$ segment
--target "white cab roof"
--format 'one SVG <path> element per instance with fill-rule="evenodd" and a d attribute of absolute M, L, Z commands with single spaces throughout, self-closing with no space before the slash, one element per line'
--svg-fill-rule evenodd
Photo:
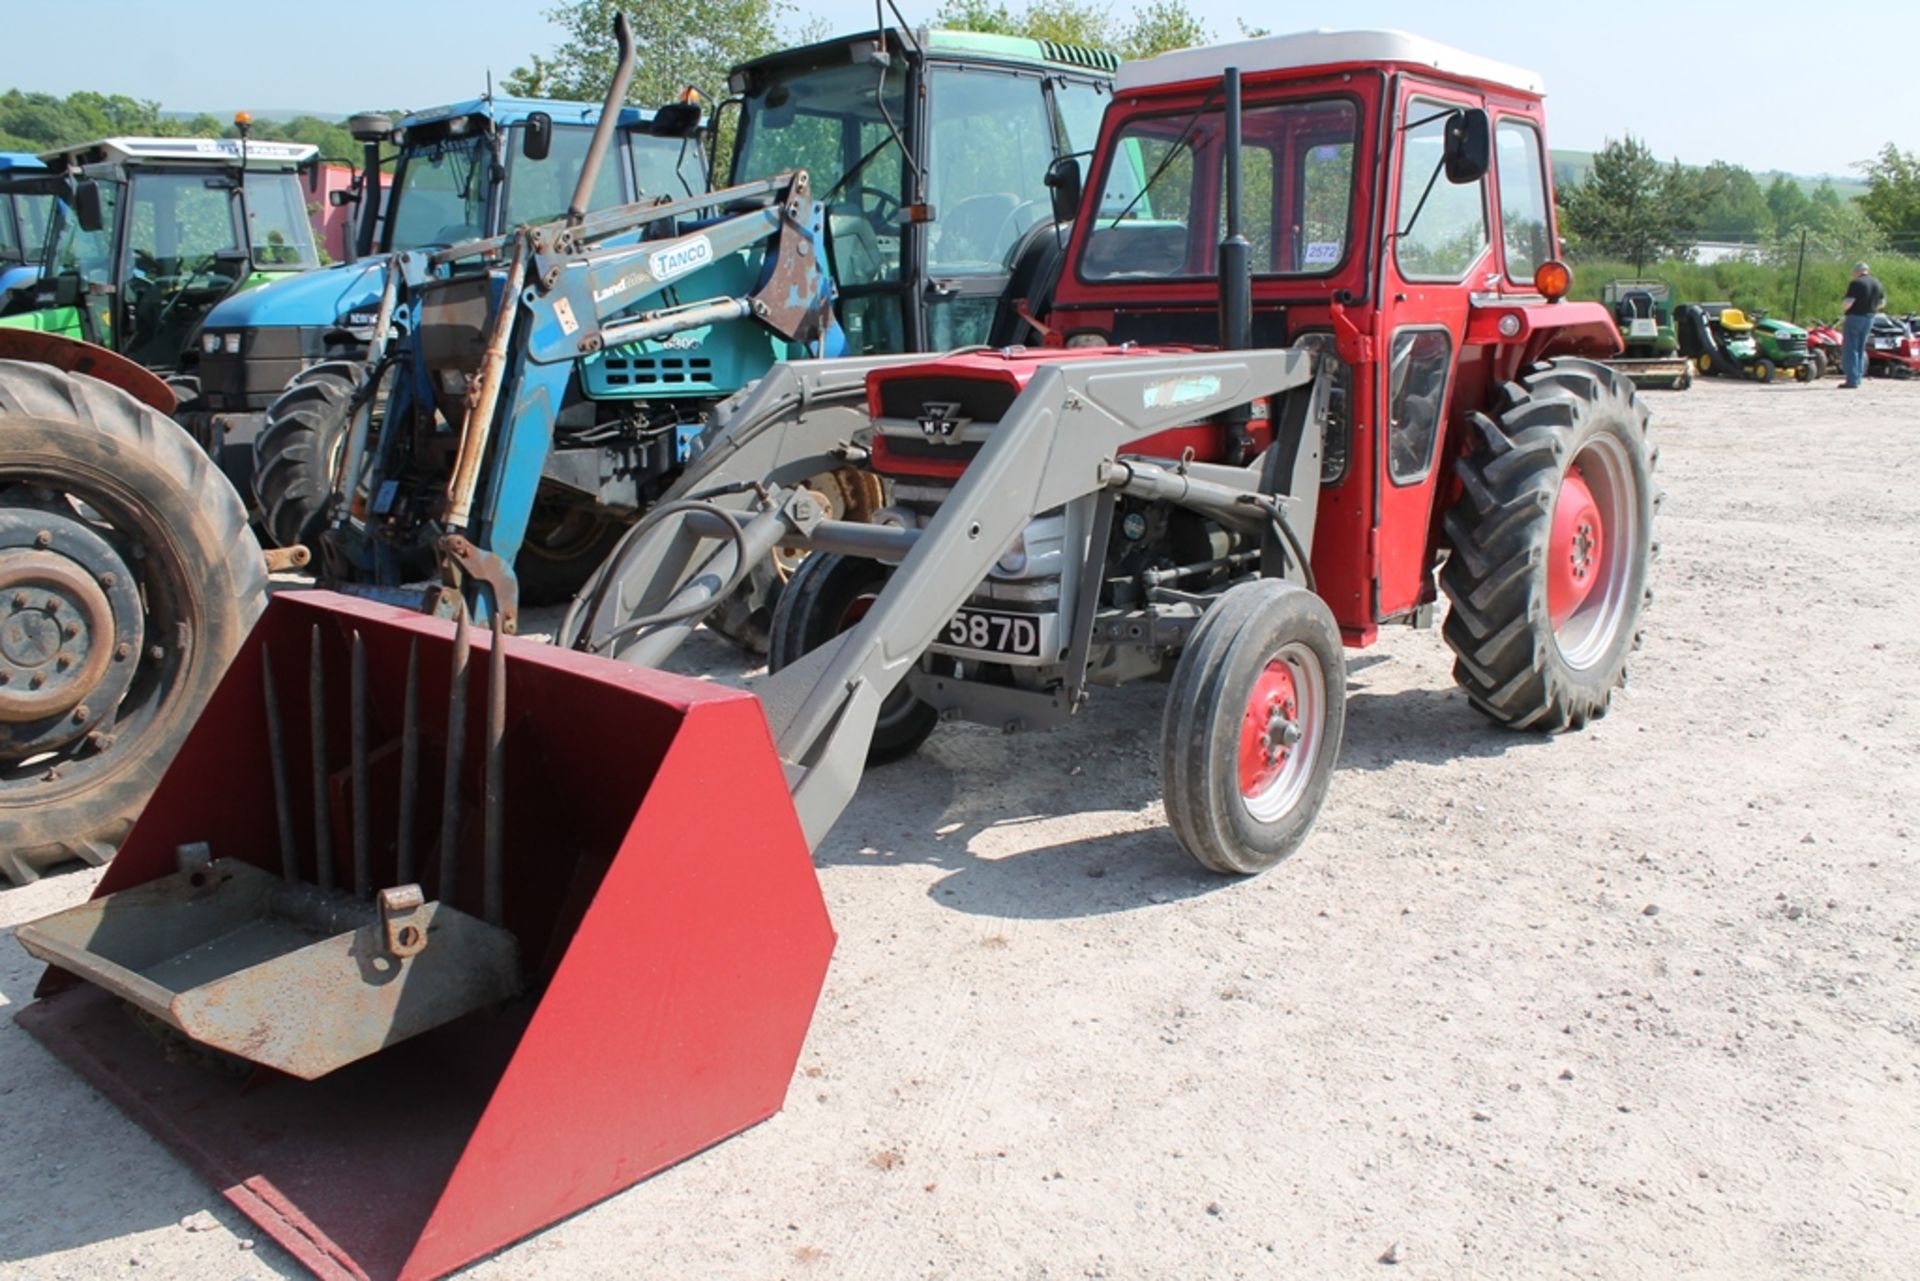
<path fill-rule="evenodd" d="M 138 161 L 220 163 L 239 165 L 241 158 L 239 139 L 203 139 L 168 137 L 115 137 L 43 153 L 41 158 L 52 162 L 96 151 L 104 152 L 108 162 Z M 245 151 L 247 166 L 276 168 L 301 164 L 317 156 L 318 149 L 316 145 L 269 141 L 248 141 Z"/>
<path fill-rule="evenodd" d="M 1398 30 L 1326 31 L 1318 30 L 1180 50 L 1143 60 L 1124 62 L 1115 77 L 1116 94 L 1156 86 L 1219 78 L 1228 66 L 1238 66 L 1244 74 L 1351 64 L 1405 63 L 1430 67 L 1447 75 L 1496 84 L 1540 96 L 1546 91 L 1539 73 L 1501 63 Z"/>

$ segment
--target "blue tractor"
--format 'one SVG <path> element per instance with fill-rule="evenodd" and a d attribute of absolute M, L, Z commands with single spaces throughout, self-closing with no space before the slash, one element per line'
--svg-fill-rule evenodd
<path fill-rule="evenodd" d="M 824 264 L 848 353 L 910 353 L 987 342 L 1036 341 L 1021 308 L 1060 251 L 1049 174 L 1062 158 L 1091 145 L 1114 64 L 1110 55 L 1034 41 L 941 32 L 865 32 L 769 56 L 735 69 L 721 119 L 737 108 L 731 192 L 698 208 L 658 216 L 650 235 L 697 235 L 701 222 L 771 198 L 765 185 L 804 171 L 824 219 Z M 564 598 L 588 580 L 708 437 L 714 405 L 746 388 L 779 360 L 819 350 L 779 338 L 733 307 L 752 296 L 773 258 L 764 244 L 664 282 L 650 307 L 676 318 L 676 325 L 643 338 L 623 324 L 611 329 L 628 337 L 582 358 L 567 380 L 551 429 L 515 434 L 544 441 L 481 489 L 499 517 L 479 519 L 479 545 L 503 562 L 521 600 L 539 604 Z M 366 585 L 417 582 L 433 573 L 435 537 L 417 513 L 394 522 L 380 509 L 395 456 L 376 452 L 369 483 L 338 461 L 348 439 L 346 397 L 304 381 L 287 391 L 263 440 L 256 490 L 275 538 L 311 543 L 331 520 L 323 568 L 331 578 Z M 758 590 L 744 594 L 715 625 L 749 647 L 760 648 L 780 567 L 758 566 Z M 854 490 L 839 493 L 835 477 L 816 478 L 837 513 L 859 518 L 885 501 L 871 479 L 852 475 Z M 280 425 L 298 420 L 303 440 L 298 488 L 281 483 Z M 361 406 L 385 404 L 392 387 L 384 382 L 357 393 Z M 429 474 L 416 450 L 411 473 Z M 325 483 L 332 498 L 308 502 Z"/>
<path fill-rule="evenodd" d="M 398 125 L 380 115 L 355 116 L 348 126 L 367 151 L 363 171 L 339 202 L 360 204 L 355 261 L 231 298 L 206 318 L 197 351 L 198 400 L 184 407 L 182 419 L 216 455 L 242 495 L 258 492 L 262 523 L 272 542 L 289 547 L 302 541 L 325 494 L 326 451 L 340 442 L 315 437 L 312 411 L 339 405 L 358 380 L 388 268 L 388 254 L 436 250 L 499 237 L 517 225 L 551 220 L 567 208 L 603 108 L 598 104 L 488 96 L 408 114 Z M 614 146 L 590 193 L 591 208 L 606 208 L 647 195 L 689 196 L 705 189 L 704 163 L 690 130 L 663 137 L 652 113 L 629 107 L 618 111 Z M 266 410 L 297 379 L 307 398 L 281 430 L 265 436 Z M 390 166 L 392 176 L 383 193 L 374 176 Z"/>

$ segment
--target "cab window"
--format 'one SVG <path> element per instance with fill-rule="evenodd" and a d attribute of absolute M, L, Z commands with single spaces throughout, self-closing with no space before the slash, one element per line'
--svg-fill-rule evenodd
<path fill-rule="evenodd" d="M 932 126 L 929 153 L 929 199 L 937 212 L 929 247 L 929 267 L 934 275 L 1002 274 L 1009 269 L 1008 259 L 1026 229 L 1051 215 L 1051 201 L 1043 180 L 1054 155 L 1046 101 L 1037 78 L 994 72 L 938 67 L 932 72 L 930 94 L 939 107 Z"/>
<path fill-rule="evenodd" d="M 1539 131 L 1525 121 L 1511 117 L 1501 119 L 1495 129 L 1496 171 L 1500 196 L 1504 257 L 1508 277 L 1516 282 L 1530 282 L 1538 266 L 1552 257 L 1542 141 Z"/>
<path fill-rule="evenodd" d="M 1202 112 L 1134 118 L 1119 130 L 1101 181 L 1098 220 L 1085 241 L 1079 273 L 1087 281 L 1210 276 L 1224 226 L 1225 113 L 1214 107 Z M 1319 276 L 1334 273 L 1347 258 L 1357 111 L 1349 99 L 1288 101 L 1244 110 L 1241 153 L 1243 229 L 1252 247 L 1253 271 L 1265 275 Z"/>
<path fill-rule="evenodd" d="M 1396 256 L 1403 279 L 1460 281 L 1489 247 L 1489 234 L 1484 195 L 1484 179 L 1472 184 L 1454 185 L 1440 171 L 1447 120 L 1455 105 L 1421 97 L 1408 100 L 1403 118 L 1396 218 Z"/>
<path fill-rule="evenodd" d="M 586 126 L 555 126 L 548 156 L 538 161 L 528 159 L 520 150 L 517 138 L 510 152 L 505 226 L 511 227 L 548 222 L 566 214 L 591 144 L 593 129 Z M 622 201 L 618 159 L 601 165 L 587 207 L 593 211 L 618 206 Z"/>
<path fill-rule="evenodd" d="M 304 270 L 319 264 L 300 179 L 294 174 L 249 173 L 244 177 L 249 237 L 254 267 L 269 270 L 288 268 Z"/>
<path fill-rule="evenodd" d="M 699 194 L 706 189 L 704 157 L 698 142 L 692 138 L 671 138 L 655 137 L 642 130 L 630 134 L 630 146 L 639 197 L 651 200 L 665 197 L 676 201 Z"/>

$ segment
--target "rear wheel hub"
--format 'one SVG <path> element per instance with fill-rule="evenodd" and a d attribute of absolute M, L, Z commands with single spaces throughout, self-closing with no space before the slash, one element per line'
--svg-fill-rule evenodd
<path fill-rule="evenodd" d="M 137 670 L 142 639 L 141 604 L 136 582 L 120 554 L 91 526 L 65 511 L 12 508 L 0 512 L 0 760 L 15 763 L 68 745 L 112 725 L 114 711 Z"/>
<path fill-rule="evenodd" d="M 1588 598 L 1599 580 L 1605 553 L 1605 529 L 1600 509 L 1578 467 L 1570 469 L 1563 479 L 1555 506 L 1548 552 L 1548 602 L 1551 621 L 1558 630 Z"/>

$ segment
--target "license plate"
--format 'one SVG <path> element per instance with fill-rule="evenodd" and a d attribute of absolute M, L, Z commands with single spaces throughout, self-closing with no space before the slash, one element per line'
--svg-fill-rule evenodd
<path fill-rule="evenodd" d="M 1028 615 L 963 608 L 955 614 L 941 634 L 940 643 L 953 648 L 1037 658 L 1041 651 L 1041 632 L 1038 619 Z"/>

